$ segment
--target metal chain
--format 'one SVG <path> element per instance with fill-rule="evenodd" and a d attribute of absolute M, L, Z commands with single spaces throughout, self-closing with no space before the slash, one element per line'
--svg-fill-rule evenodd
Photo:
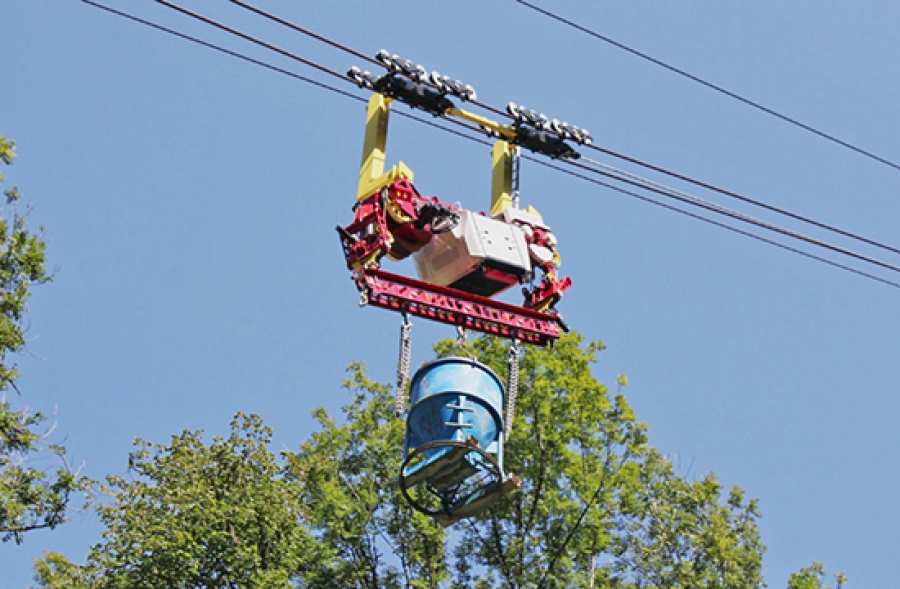
<path fill-rule="evenodd" d="M 505 431 L 505 436 L 508 440 L 512 429 L 515 412 L 515 407 L 518 391 L 520 352 L 521 348 L 518 339 L 513 339 L 509 349 L 507 383 L 507 405 Z"/>
<path fill-rule="evenodd" d="M 456 329 L 457 331 L 456 347 L 460 354 L 465 355 L 471 358 L 475 358 L 473 351 L 469 348 L 468 341 L 468 334 L 466 328 L 461 325 L 457 325 Z"/>
<path fill-rule="evenodd" d="M 520 202 L 520 165 L 521 161 L 520 154 L 520 150 L 519 146 L 515 146 L 512 158 L 512 175 L 513 207 L 518 209 Z"/>
<path fill-rule="evenodd" d="M 406 313 L 404 313 L 400 333 L 400 344 L 398 364 L 395 406 L 395 415 L 400 416 L 405 412 L 406 398 L 406 391 L 409 380 L 411 355 L 411 329 L 412 325 Z"/>

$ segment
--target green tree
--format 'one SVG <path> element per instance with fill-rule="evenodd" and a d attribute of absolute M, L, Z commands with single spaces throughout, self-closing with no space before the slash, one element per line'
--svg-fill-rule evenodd
<path fill-rule="evenodd" d="M 5 397 L 10 388 L 18 392 L 15 383 L 18 373 L 14 364 L 9 364 L 8 355 L 23 352 L 26 346 L 23 320 L 32 286 L 50 281 L 45 266 L 45 244 L 40 235 L 30 232 L 25 216 L 16 207 L 22 197 L 15 186 L 4 191 L 5 205 L 0 211 L 0 394 L 4 395 L 0 403 L 0 540 L 21 543 L 27 531 L 42 528 L 53 528 L 63 522 L 71 493 L 84 487 L 85 480 L 72 472 L 65 460 L 65 450 L 62 446 L 46 444 L 46 437 L 41 428 L 45 418 L 41 413 L 32 413 L 26 409 L 14 409 Z M 15 158 L 14 144 L 0 135 L 0 167 L 11 165 Z M 33 466 L 45 451 L 57 455 L 59 466 L 49 472 Z M 0 183 L 6 178 L 0 172 Z"/>
<path fill-rule="evenodd" d="M 824 584 L 825 572 L 823 565 L 818 562 L 814 562 L 808 567 L 804 567 L 797 573 L 792 574 L 789 580 L 788 589 L 831 589 Z M 846 576 L 842 573 L 835 574 L 836 585 L 835 589 L 842 589 L 846 581 Z"/>
<path fill-rule="evenodd" d="M 518 413 L 507 449 L 507 467 L 523 480 L 520 492 L 509 494 L 485 515 L 462 526 L 462 540 L 456 548 L 456 587 L 552 588 L 571 587 L 761 587 L 761 552 L 754 503 L 744 503 L 739 489 L 734 489 L 728 501 L 721 501 L 719 484 L 712 475 L 693 483 L 677 477 L 670 463 L 647 444 L 646 426 L 638 420 L 621 392 L 628 379 L 620 377 L 615 395 L 593 377 L 589 368 L 604 345 L 597 343 L 584 344 L 579 334 L 564 337 L 552 348 L 529 350 L 521 366 Z M 476 340 L 473 353 L 503 375 L 507 348 L 496 339 Z M 449 342 L 438 347 L 441 355 L 453 352 Z"/>
<path fill-rule="evenodd" d="M 307 510 L 297 487 L 284 479 L 282 466 L 268 448 L 272 433 L 257 417 L 238 414 L 232 423 L 229 438 L 215 437 L 209 445 L 203 443 L 201 432 L 187 431 L 173 437 L 169 445 L 152 444 L 138 439 L 129 460 L 130 477 L 109 476 L 105 488 L 112 500 L 97 507 L 106 529 L 101 543 L 92 547 L 85 566 L 76 566 L 58 554 L 50 554 L 37 564 L 36 577 L 41 587 L 127 589 L 187 588 L 288 587 L 307 561 L 318 561 L 320 548 L 306 532 Z"/>
<path fill-rule="evenodd" d="M 373 382 L 366 376 L 362 364 L 353 363 L 343 386 L 353 394 L 353 401 L 344 409 L 345 421 L 339 425 L 321 409 L 314 413 L 323 430 L 303 444 L 299 452 L 289 457 L 288 468 L 310 510 L 309 530 L 328 554 L 328 559 L 305 566 L 299 586 L 314 588 L 438 588 L 448 577 L 445 552 L 446 534 L 431 519 L 408 508 L 403 501 L 396 483 L 404 434 L 404 422 L 394 416 L 394 400 L 387 387 Z"/>
<path fill-rule="evenodd" d="M 651 450 L 646 455 L 636 478 L 627 482 L 629 489 L 622 494 L 613 534 L 614 540 L 611 551 L 615 558 L 613 568 L 618 577 L 630 581 L 627 585 L 639 588 L 672 587 L 723 588 L 764 586 L 761 571 L 763 548 L 757 525 L 759 514 L 755 500 L 746 501 L 741 488 L 733 487 L 726 498 L 722 498 L 722 485 L 710 474 L 692 482 L 675 476 L 671 463 Z"/>
<path fill-rule="evenodd" d="M 637 420 L 621 391 L 628 381 L 620 376 L 616 394 L 593 378 L 590 367 L 603 346 L 569 334 L 551 348 L 529 350 L 521 365 L 518 413 L 506 451 L 506 469 L 520 476 L 522 488 L 506 495 L 481 517 L 460 521 L 449 533 L 405 504 L 395 482 L 401 463 L 404 422 L 393 415 L 394 401 L 389 387 L 370 381 L 361 364 L 352 364 L 343 386 L 353 395 L 340 421 L 319 410 L 315 411 L 321 429 L 281 462 L 260 450 L 268 438 L 245 434 L 247 422 L 262 428 L 257 419 L 238 421 L 230 439 L 203 446 L 197 433 L 185 434 L 168 446 L 141 445 L 130 461 L 140 480 L 111 479 L 112 500 L 100 510 L 108 531 L 81 567 L 58 555 L 49 555 L 36 566 L 40 587 L 237 587 L 290 586 L 301 588 L 417 589 L 552 588 L 570 587 L 636 589 L 691 587 L 731 589 L 763 587 L 757 507 L 736 487 L 726 492 L 712 474 L 692 480 L 678 476 L 670 462 L 647 443 L 646 426 Z M 503 375 L 508 347 L 501 340 L 483 337 L 466 349 Z M 259 537 L 276 528 L 281 530 L 275 569 L 265 569 L 252 556 Z M 225 470 L 245 473 L 237 479 L 219 477 L 234 452 L 228 444 L 254 447 L 259 460 L 242 460 Z M 452 341 L 437 345 L 439 355 L 459 353 Z"/>

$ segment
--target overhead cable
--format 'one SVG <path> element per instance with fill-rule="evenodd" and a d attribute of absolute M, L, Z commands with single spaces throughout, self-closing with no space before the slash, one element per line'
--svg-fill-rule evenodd
<path fill-rule="evenodd" d="M 760 222 L 754 224 L 764 229 L 772 230 L 797 239 L 897 271 L 899 268 L 811 238 L 803 239 L 799 236 L 806 237 L 707 201 L 631 174 L 623 173 L 622 177 L 611 173 L 608 166 L 601 164 L 605 169 L 600 169 L 570 161 L 566 161 L 591 173 L 603 175 L 622 182 L 694 205 L 739 220 L 751 219 Z M 900 289 L 900 284 L 860 270 L 754 234 L 659 201 L 650 197 L 633 192 L 536 157 L 524 155 L 524 159 L 667 209 L 832 266 Z M 225 48 L 110 8 L 91 0 L 80 0 L 87 4 L 150 27 L 300 80 L 364 103 L 363 98 L 331 86 Z M 245 39 L 250 40 L 319 70 L 334 74 L 349 81 L 347 77 L 306 59 L 251 37 L 205 17 L 196 15 L 202 20 Z M 424 118 L 400 111 L 394 111 L 399 115 L 484 145 L 491 143 L 480 137 L 474 137 Z M 454 119 L 444 119 L 475 133 L 481 132 L 477 127 Z M 156 0 L 184 12 L 190 13 L 165 0 Z M 599 163 L 588 159 L 593 164 Z"/>
<path fill-rule="evenodd" d="M 693 206 L 819 247 L 874 265 L 896 272 L 900 272 L 900 267 L 882 261 L 779 226 L 673 188 L 583 157 L 597 168 L 583 164 L 578 160 L 559 160 L 565 164 L 674 199 Z M 781 248 L 843 269 L 893 285 L 894 283 L 808 253 L 707 218 L 661 202 L 605 182 L 592 179 L 594 183 L 689 216 Z M 465 134 L 421 118 L 398 111 L 409 118 L 484 145 L 491 145 L 488 141 Z M 583 179 L 589 179 L 559 165 L 552 165 L 544 160 L 526 155 L 522 158 Z M 455 119 L 445 119 L 472 132 L 478 132 L 477 128 Z"/>
<path fill-rule="evenodd" d="M 900 267 L 882 261 L 802 234 L 733 210 L 678 190 L 630 174 L 626 176 L 618 175 L 603 169 L 599 169 L 583 164 L 578 161 L 566 161 L 567 164 L 577 167 L 653 192 L 744 222 L 826 249 L 875 265 L 900 273 Z"/>
<path fill-rule="evenodd" d="M 592 177 L 535 157 L 524 155 L 522 158 L 580 179 L 627 195 L 695 219 L 779 248 L 858 275 L 900 289 L 900 283 L 889 280 L 878 276 L 778 242 L 677 207 L 597 179 Z"/>
<path fill-rule="evenodd" d="M 825 249 L 899 273 L 900 267 L 857 253 L 742 213 L 678 190 L 588 159 L 590 163 L 599 164 L 600 169 L 590 167 L 577 161 L 559 160 L 563 163 L 677 200 L 681 202 Z M 656 199 L 589 177 L 566 168 L 529 155 L 525 155 L 521 158 L 541 165 L 662 207 L 780 248 L 883 283 L 900 288 L 900 284 L 877 276 L 786 245 L 662 202 Z M 491 143 L 479 137 L 473 137 L 425 119 L 399 111 L 401 115 L 486 146 Z M 474 132 L 479 132 L 476 128 L 454 119 L 445 119 L 450 122 Z"/>
<path fill-rule="evenodd" d="M 327 74 L 340 79 L 350 81 L 350 78 L 345 74 L 336 71 L 257 38 L 200 14 L 189 10 L 168 0 L 154 0 L 158 3 L 234 35 L 292 59 Z"/>
<path fill-rule="evenodd" d="M 240 53 L 158 24 L 109 7 L 92 0 L 80 0 L 84 3 L 124 18 L 214 50 L 239 59 L 291 77 L 329 91 L 365 103 L 366 99 L 335 87 L 301 75 Z"/>
<path fill-rule="evenodd" d="M 894 253 L 900 254 L 900 248 L 879 242 L 871 239 L 795 213 L 717 186 L 637 159 L 594 144 L 587 147 L 622 160 L 712 191 L 770 211 L 870 245 Z"/>
<path fill-rule="evenodd" d="M 261 9 L 241 0 L 229 0 L 234 4 L 287 27 L 295 31 L 311 37 L 357 57 L 362 60 L 367 61 L 375 65 L 380 65 L 382 64 L 370 56 L 346 46 L 342 44 L 294 23 Z"/>
<path fill-rule="evenodd" d="M 900 249 L 792 212 L 743 195 L 636 159 L 593 144 L 588 144 L 587 147 L 652 170 L 764 209 L 848 238 L 900 255 Z M 376 65 L 385 65 L 380 61 L 299 25 L 258 8 L 242 0 L 229 0 L 233 3 L 255 13 L 289 28 Z M 507 112 L 476 101 L 471 101 L 475 105 L 494 113 L 509 117 Z M 524 1 L 523 4 L 538 11 L 543 10 Z"/>
<path fill-rule="evenodd" d="M 233 3 L 266 18 L 296 31 L 325 43 L 331 46 L 342 50 L 360 59 L 379 66 L 386 67 L 385 63 L 344 45 L 340 43 L 266 11 L 241 0 L 229 0 Z M 477 106 L 502 117 L 511 118 L 511 116 L 504 110 L 485 104 L 473 99 L 467 100 Z"/>
<path fill-rule="evenodd" d="M 753 101 L 660 60 L 563 17 L 550 11 L 523 0 L 514 0 L 518 3 L 532 10 L 577 30 L 616 47 L 706 87 L 820 137 L 899 171 L 900 165 L 877 155 L 776 111 L 757 102 Z"/>

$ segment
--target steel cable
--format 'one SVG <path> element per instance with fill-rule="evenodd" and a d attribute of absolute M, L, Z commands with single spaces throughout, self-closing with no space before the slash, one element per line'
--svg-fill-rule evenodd
<path fill-rule="evenodd" d="M 822 138 L 897 170 L 900 170 L 900 165 L 815 128 L 760 104 L 687 72 L 599 33 L 547 10 L 539 7 L 524 0 L 514 0 L 518 3 L 534 11 L 620 49 L 724 95 Z"/>
<path fill-rule="evenodd" d="M 637 159 L 591 143 L 589 148 L 651 170 L 695 185 L 747 203 L 829 231 L 900 255 L 900 249 L 812 219 L 763 202 L 717 186 Z"/>
<path fill-rule="evenodd" d="M 192 11 L 173 3 L 168 0 L 155 0 L 156 2 L 174 10 L 251 42 L 325 73 L 343 80 L 352 82 L 352 79 L 348 76 L 288 51 L 277 46 L 257 38 L 200 14 Z"/>
<path fill-rule="evenodd" d="M 900 272 L 900 267 L 882 261 L 808 236 L 733 210 L 678 190 L 641 178 L 640 181 L 621 176 L 585 165 L 577 161 L 569 161 L 568 164 L 638 187 L 726 216 L 777 233 L 850 257 L 896 272 Z"/>
<path fill-rule="evenodd" d="M 900 249 L 818 221 L 716 186 L 618 153 L 600 146 L 588 145 L 593 149 L 647 168 L 739 200 L 843 236 L 895 253 L 900 255 Z M 289 28 L 376 65 L 385 66 L 382 62 L 324 36 L 254 6 L 242 0 L 229 0 L 233 3 Z M 469 101 L 473 104 L 500 116 L 512 118 L 507 112 L 477 101 Z M 546 12 L 529 3 L 518 0 L 522 4 L 540 12 Z M 604 40 L 619 46 L 616 42 L 601 36 Z M 640 56 L 652 60 L 649 56 L 636 52 Z M 562 19 L 566 24 L 575 25 Z M 632 49 L 622 46 L 630 51 Z"/>
<path fill-rule="evenodd" d="M 900 284 L 851 267 L 736 228 L 616 186 L 530 156 L 522 157 L 544 166 L 694 218 L 809 258 L 885 284 L 900 288 Z M 224 53 L 359 101 L 365 102 L 364 98 L 239 53 L 110 8 L 91 0 L 80 0 L 84 3 Z M 228 32 L 343 80 L 354 82 L 349 77 L 316 63 L 203 16 L 187 10 L 166 0 L 155 0 L 160 3 Z M 751 217 L 712 203 L 705 206 L 694 201 L 708 202 L 693 196 L 689 200 L 675 195 L 680 192 L 666 186 L 664 190 L 653 186 L 663 186 L 642 178 L 643 184 L 632 179 L 618 177 L 610 173 L 570 161 L 565 162 L 593 173 L 598 174 L 695 205 L 740 220 Z M 488 146 L 490 142 L 410 114 L 397 110 L 396 114 Z M 847 255 L 894 270 L 900 271 L 897 267 L 808 237 L 808 242 Z M 688 178 L 593 145 L 596 149 L 687 181 L 693 181 Z M 444 119 L 473 132 L 483 132 L 477 127 L 452 119 Z M 760 227 L 766 229 L 775 228 L 784 229 L 761 221 Z M 778 231 L 789 237 L 797 237 L 788 230 Z M 721 192 L 720 189 L 694 181 L 704 187 Z"/>
<path fill-rule="evenodd" d="M 383 65 L 379 61 L 361 52 L 355 50 L 331 39 L 319 34 L 278 16 L 261 9 L 241 0 L 230 0 L 232 3 L 282 25 L 336 48 L 376 65 Z"/>
<path fill-rule="evenodd" d="M 387 67 L 385 64 L 365 54 L 344 45 L 327 37 L 323 36 L 297 24 L 270 13 L 241 0 L 229 0 L 233 3 L 268 19 L 334 47 L 342 50 L 361 59 L 382 67 Z M 506 111 L 475 100 L 466 100 L 472 104 L 499 116 L 509 118 L 513 118 Z M 426 81 L 430 85 L 434 87 L 434 85 Z"/>
<path fill-rule="evenodd" d="M 701 221 L 782 249 L 861 276 L 900 289 L 900 283 L 885 279 L 878 276 L 781 243 L 740 229 L 657 200 L 650 197 L 633 192 L 614 185 L 546 161 L 529 156 L 523 156 L 524 159 L 586 181 L 627 195 Z"/>

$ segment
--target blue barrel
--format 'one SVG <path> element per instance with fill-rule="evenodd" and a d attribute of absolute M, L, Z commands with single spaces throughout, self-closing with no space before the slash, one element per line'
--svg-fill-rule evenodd
<path fill-rule="evenodd" d="M 432 361 L 419 368 L 412 379 L 410 393 L 410 408 L 407 420 L 406 451 L 430 442 L 441 441 L 464 441 L 470 437 L 474 438 L 485 451 L 496 453 L 499 449 L 495 443 L 503 429 L 503 417 L 504 389 L 501 381 L 493 371 L 482 363 L 467 358 L 449 357 Z M 435 448 L 426 455 L 442 452 L 440 448 Z"/>

